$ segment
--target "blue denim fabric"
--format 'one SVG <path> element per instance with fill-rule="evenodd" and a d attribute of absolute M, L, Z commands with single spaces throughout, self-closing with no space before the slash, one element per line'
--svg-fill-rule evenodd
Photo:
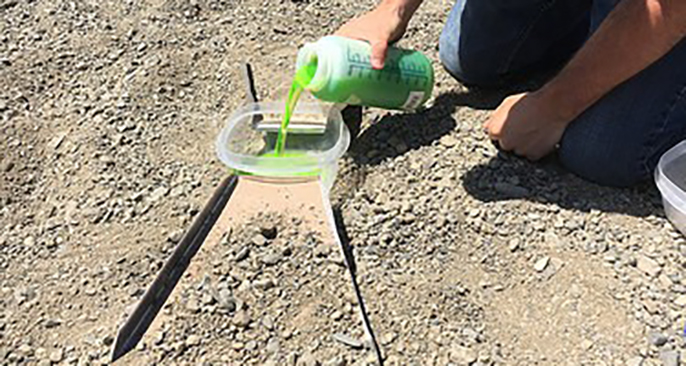
<path fill-rule="evenodd" d="M 566 62 L 616 5 L 618 0 L 530 0 L 512 2 L 499 0 L 458 0 L 450 14 L 440 38 L 439 55 L 446 69 L 454 76 L 465 83 L 483 86 L 500 85 L 548 68 L 552 70 Z M 630 186 L 650 178 L 660 156 L 668 149 L 686 137 L 686 38 L 664 57 L 629 80 L 615 88 L 571 123 L 563 136 L 558 153 L 561 163 L 572 172 L 586 179 L 605 185 Z"/>

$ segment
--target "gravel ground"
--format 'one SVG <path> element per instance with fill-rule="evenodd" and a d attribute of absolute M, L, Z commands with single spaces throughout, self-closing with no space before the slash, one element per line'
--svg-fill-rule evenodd
<path fill-rule="evenodd" d="M 0 293 L 0 364 L 107 364 L 117 327 L 145 290 L 226 171 L 214 154 L 214 139 L 226 117 L 245 100 L 238 65 L 247 61 L 253 65 L 261 98 L 279 99 L 289 81 L 298 46 L 335 30 L 343 21 L 374 4 L 366 0 L 281 1 L 159 0 L 137 1 L 0 1 L 0 131 Z M 415 115 L 366 110 L 361 131 L 344 158 L 331 199 L 342 218 L 355 253 L 361 285 L 388 364 L 409 365 L 679 365 L 686 357 L 686 241 L 664 218 L 658 191 L 651 185 L 622 190 L 600 187 L 567 174 L 551 159 L 535 165 L 497 152 L 480 129 L 494 97 L 466 90 L 438 67 L 437 38 L 451 3 L 428 0 L 417 14 L 402 45 L 423 51 L 435 61 L 437 85 L 429 108 Z M 201 252 L 194 261 L 195 272 L 184 277 L 157 324 L 134 351 L 118 364 L 215 364 L 360 365 L 373 362 L 339 254 L 327 236 L 298 217 L 277 211 L 251 216 L 236 224 L 218 246 Z"/>

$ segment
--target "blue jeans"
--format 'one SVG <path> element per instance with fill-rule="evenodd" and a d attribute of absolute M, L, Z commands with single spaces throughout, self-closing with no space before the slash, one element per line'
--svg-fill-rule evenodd
<path fill-rule="evenodd" d="M 618 0 L 458 0 L 450 14 L 439 41 L 439 56 L 447 71 L 466 84 L 481 86 L 496 86 L 523 80 L 547 70 L 553 71 L 564 65 L 617 4 Z M 619 186 L 630 186 L 649 179 L 661 155 L 672 146 L 686 138 L 686 38 L 665 56 L 632 78 L 621 84 L 588 109 L 569 125 L 564 134 L 558 152 L 559 160 L 568 170 L 584 178 L 604 185 Z"/>

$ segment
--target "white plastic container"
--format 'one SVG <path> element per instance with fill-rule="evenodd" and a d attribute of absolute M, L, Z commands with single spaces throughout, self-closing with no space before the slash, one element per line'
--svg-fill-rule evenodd
<path fill-rule="evenodd" d="M 328 192 L 333 184 L 338 170 L 338 161 L 346 151 L 350 142 L 350 135 L 339 110 L 316 103 L 299 102 L 293 113 L 289 124 L 285 148 L 283 156 L 273 156 L 275 143 L 284 109 L 284 102 L 265 102 L 246 105 L 232 115 L 216 140 L 216 149 L 220 160 L 237 174 L 254 176 L 272 180 L 321 179 L 324 189 Z"/>
<path fill-rule="evenodd" d="M 686 141 L 683 141 L 669 150 L 661 157 L 655 170 L 655 181 L 657 186 L 661 193 L 664 209 L 667 217 L 672 223 L 682 234 L 686 235 Z"/>

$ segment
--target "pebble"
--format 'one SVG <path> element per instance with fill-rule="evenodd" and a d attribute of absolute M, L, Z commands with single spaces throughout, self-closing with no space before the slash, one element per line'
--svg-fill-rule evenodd
<path fill-rule="evenodd" d="M 278 339 L 276 338 L 271 338 L 267 343 L 266 347 L 265 349 L 267 353 L 269 353 L 273 354 L 279 352 L 280 348 L 280 343 Z"/>
<path fill-rule="evenodd" d="M 62 349 L 61 348 L 57 348 L 51 352 L 50 351 L 49 360 L 54 363 L 58 363 L 62 361 L 64 356 L 64 353 Z"/>
<path fill-rule="evenodd" d="M 282 257 L 280 253 L 269 253 L 262 257 L 262 261 L 265 265 L 269 265 L 269 266 L 278 264 L 280 261 Z"/>
<path fill-rule="evenodd" d="M 236 308 L 236 302 L 230 290 L 223 288 L 225 289 L 220 289 L 217 293 L 217 302 L 220 307 L 228 311 L 234 311 Z"/>
<path fill-rule="evenodd" d="M 237 263 L 238 262 L 242 261 L 248 258 L 250 251 L 250 250 L 248 246 L 244 246 L 235 254 L 234 259 Z"/>
<path fill-rule="evenodd" d="M 450 360 L 460 365 L 469 365 L 477 361 L 477 355 L 475 351 L 470 348 L 457 344 L 452 347 L 450 351 Z"/>
<path fill-rule="evenodd" d="M 334 333 L 331 338 L 335 341 L 345 345 L 354 349 L 358 349 L 362 348 L 363 344 L 360 340 L 356 339 L 344 334 L 338 333 Z"/>
<path fill-rule="evenodd" d="M 246 312 L 248 311 L 241 310 L 237 311 L 232 320 L 233 324 L 239 327 L 244 328 L 245 328 L 250 324 L 251 320 L 249 314 Z"/>
<path fill-rule="evenodd" d="M 534 269 L 535 271 L 540 272 L 544 271 L 548 265 L 550 258 L 549 259 L 548 255 L 537 260 L 534 265 Z"/>
<path fill-rule="evenodd" d="M 196 313 L 199 312 L 200 308 L 200 304 L 198 303 L 197 299 L 193 298 L 189 298 L 186 303 L 186 306 L 185 306 L 188 311 L 192 313 Z"/>
<path fill-rule="evenodd" d="M 657 276 L 661 272 L 661 268 L 657 262 L 650 258 L 644 255 L 639 255 L 637 259 L 636 265 L 639 270 L 651 277 Z"/>
<path fill-rule="evenodd" d="M 34 246 L 35 244 L 35 239 L 31 236 L 27 236 L 24 240 L 23 242 L 24 246 L 29 247 L 29 248 Z"/>
<path fill-rule="evenodd" d="M 686 295 L 680 295 L 680 296 L 676 298 L 674 302 L 675 302 L 676 305 L 682 307 L 686 307 Z"/>
<path fill-rule="evenodd" d="M 185 342 L 186 346 L 190 347 L 197 346 L 200 344 L 201 340 L 199 336 L 194 334 L 189 336 L 188 336 Z"/>
<path fill-rule="evenodd" d="M 446 147 L 452 147 L 458 144 L 458 139 L 451 135 L 443 135 L 445 136 L 441 137 L 439 141 L 441 145 L 442 145 Z"/>
<path fill-rule="evenodd" d="M 266 245 L 267 241 L 264 236 L 260 234 L 256 234 L 251 240 L 251 243 L 257 246 L 262 246 Z"/>
<path fill-rule="evenodd" d="M 660 347 L 667 343 L 668 339 L 666 336 L 660 333 L 656 332 L 653 332 L 649 334 L 648 339 L 651 344 L 655 346 Z"/>

